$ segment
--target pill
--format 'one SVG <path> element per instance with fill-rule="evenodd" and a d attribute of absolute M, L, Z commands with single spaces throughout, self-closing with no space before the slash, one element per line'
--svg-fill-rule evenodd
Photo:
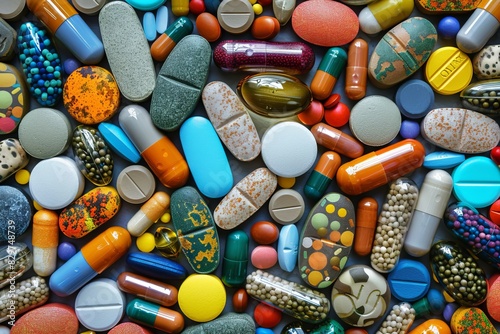
<path fill-rule="evenodd" d="M 437 3 L 426 1 L 428 0 L 418 0 L 414 3 L 420 11 L 426 14 L 447 14 L 451 15 L 458 14 L 466 14 L 472 12 L 477 6 L 482 0 L 460 0 L 456 1 L 452 4 L 448 3 L 444 6 Z"/>
<path fill-rule="evenodd" d="M 101 10 L 99 14 L 99 25 L 106 55 L 111 71 L 116 80 L 121 93 L 125 98 L 133 102 L 142 102 L 150 97 L 155 87 L 156 74 L 148 42 L 146 38 L 140 21 L 134 9 L 127 3 L 123 1 L 113 1 L 106 4 Z M 116 22 L 123 22 L 117 26 Z"/>
<path fill-rule="evenodd" d="M 203 12 L 197 16 L 195 23 L 198 33 L 203 37 L 209 42 L 215 42 L 220 38 L 221 34 L 221 28 L 219 23 L 216 17 L 212 14 L 208 12 Z"/>
<path fill-rule="evenodd" d="M 500 92 L 499 79 L 492 79 L 490 80 L 482 80 L 472 83 L 463 90 L 460 94 L 460 98 L 463 106 L 468 109 L 482 113 L 493 118 L 498 116 L 500 113 L 500 102 L 497 97 Z"/>
<path fill-rule="evenodd" d="M 297 228 L 295 224 L 289 224 L 282 227 L 280 231 L 278 242 L 277 250 L 278 256 L 278 263 L 281 269 L 287 272 L 291 272 L 294 270 L 297 263 L 297 259 L 299 244 L 299 233 Z"/>
<path fill-rule="evenodd" d="M 239 288 L 241 289 L 236 290 L 232 298 L 232 305 L 235 312 L 241 313 L 245 312 L 246 309 L 248 305 L 248 295 L 245 289 L 243 288 Z"/>
<path fill-rule="evenodd" d="M 132 294 L 151 302 L 167 307 L 174 306 L 177 302 L 177 295 L 178 291 L 177 288 L 169 284 L 152 279 L 130 272 L 122 272 L 117 279 L 118 288 L 125 293 Z"/>
<path fill-rule="evenodd" d="M 424 117 L 434 106 L 435 97 L 434 92 L 430 86 L 424 81 L 417 79 L 411 79 L 400 85 L 396 92 L 395 101 L 401 113 L 408 118 L 417 119 Z"/>
<path fill-rule="evenodd" d="M 161 280 L 170 279 L 184 279 L 187 275 L 187 270 L 179 263 L 154 253 L 132 252 L 127 255 L 126 262 L 133 270 L 143 275 Z"/>
<path fill-rule="evenodd" d="M 215 222 L 221 229 L 228 230 L 236 227 L 245 221 L 261 208 L 264 204 L 273 194 L 277 186 L 277 180 L 276 175 L 266 168 L 258 168 L 247 175 L 236 184 L 231 190 L 219 203 L 216 207 L 213 213 L 213 217 Z"/>
<path fill-rule="evenodd" d="M 58 253 L 58 256 L 61 260 L 66 261 L 76 254 L 76 247 L 71 243 L 67 242 L 63 242 L 61 243 L 60 243 L 57 249 Z"/>
<path fill-rule="evenodd" d="M 192 33 L 193 29 L 193 25 L 191 21 L 188 17 L 182 16 L 178 18 L 170 25 L 165 30 L 160 33 L 161 35 L 155 40 L 150 49 L 151 55 L 153 59 L 159 62 L 163 62 L 168 56 L 180 40 L 186 36 Z"/>
<path fill-rule="evenodd" d="M 12 327 L 10 333 L 15 334 L 48 334 L 56 332 L 62 334 L 71 334 L 79 332 L 79 323 L 73 308 L 67 305 L 60 303 L 48 303 L 32 310 L 17 319 L 15 323 L 16 325 Z M 44 289 L 48 289 L 44 283 Z"/>
<path fill-rule="evenodd" d="M 256 3 L 252 5 L 252 8 L 255 14 L 255 15 L 259 15 L 263 13 L 264 10 L 262 5 L 260 3 Z"/>
<path fill-rule="evenodd" d="M 31 221 L 32 215 L 32 210 L 30 202 L 24 193 L 18 189 L 13 187 L 4 185 L 5 186 L 0 186 L 0 197 L 2 204 L 0 208 L 0 226 L 1 230 L 0 237 L 0 243 L 9 240 L 12 240 L 12 236 L 19 237 L 26 231 Z M 14 226 L 16 229 L 9 228 L 9 226 Z M 11 235 L 10 239 L 9 239 L 9 235 Z"/>
<path fill-rule="evenodd" d="M 35 272 L 38 275 L 45 277 L 50 275 L 56 270 L 57 260 L 57 254 L 59 239 L 58 219 L 59 215 L 53 211 L 44 209 L 36 212 L 33 217 L 32 246 L 33 244 L 33 268 Z"/>
<path fill-rule="evenodd" d="M 455 167 L 462 163 L 465 159 L 465 155 L 458 153 L 446 151 L 437 151 L 426 155 L 424 159 L 423 166 L 429 169 L 447 169 Z"/>
<path fill-rule="evenodd" d="M 159 7 L 164 4 L 166 0 L 126 0 L 128 4 L 129 4 L 136 9 L 143 11 L 149 11 L 157 9 Z"/>
<path fill-rule="evenodd" d="M 207 0 L 203 2 L 205 3 L 206 11 L 210 13 L 215 16 L 217 15 L 218 6 L 220 5 L 221 1 L 219 0 Z"/>
<path fill-rule="evenodd" d="M 198 35 L 190 35 L 185 37 L 179 42 L 163 64 L 157 77 L 156 84 L 151 100 L 150 110 L 151 118 L 155 126 L 166 131 L 172 131 L 178 129 L 181 125 L 193 112 L 200 98 L 203 88 L 207 81 L 212 55 L 212 50 L 210 45 L 207 40 Z"/>
<path fill-rule="evenodd" d="M 417 121 L 407 120 L 403 120 L 399 133 L 403 139 L 415 139 L 419 136 L 420 132 L 420 126 L 418 122 Z"/>
<path fill-rule="evenodd" d="M 170 207 L 174 229 L 179 239 L 183 253 L 194 271 L 201 274 L 207 274 L 212 272 L 218 267 L 220 259 L 220 249 L 218 233 L 210 209 L 207 204 L 195 188 L 189 186 L 185 186 L 173 192 Z"/>
<path fill-rule="evenodd" d="M 171 7 L 172 13 L 176 16 L 187 16 L 189 13 L 189 1 L 187 0 L 172 0 L 172 9 Z"/>
<path fill-rule="evenodd" d="M 226 304 L 226 291 L 224 286 L 220 279 L 215 275 L 193 274 L 185 279 L 180 286 L 178 294 L 178 305 L 183 314 L 190 319 L 197 322 L 205 322 L 213 320 L 221 314 Z"/>
<path fill-rule="evenodd" d="M 286 189 L 292 188 L 295 184 L 296 178 L 294 177 L 290 178 L 278 176 L 277 178 L 279 186 Z"/>
<path fill-rule="evenodd" d="M 108 278 L 98 278 L 84 286 L 77 294 L 74 307 L 79 322 L 88 329 L 96 331 L 107 331 L 116 325 L 121 319 L 123 315 L 126 301 L 125 295 L 119 290 L 116 282 Z"/>
<path fill-rule="evenodd" d="M 249 259 L 248 252 L 248 244 L 249 242 L 247 234 L 241 230 L 237 230 L 227 234 L 224 255 L 222 262 L 222 272 L 221 279 L 224 284 L 229 287 L 236 287 L 244 285 L 246 280 L 248 260 Z"/>
<path fill-rule="evenodd" d="M 320 198 L 309 212 L 300 235 L 300 245 L 298 261 L 298 266 L 302 280 L 310 286 L 314 288 L 325 288 L 331 285 L 339 276 L 347 262 L 353 243 L 355 227 L 355 220 L 354 222 L 355 210 L 353 204 L 348 198 L 341 194 L 332 192 L 326 194 Z"/>
<path fill-rule="evenodd" d="M 41 1 L 35 0 L 27 0 L 28 9 L 39 18 L 62 44 L 67 47 L 70 52 L 84 64 L 88 65 L 100 63 L 104 55 L 104 47 L 101 41 L 69 2 L 61 0 L 45 0 Z"/>
<path fill-rule="evenodd" d="M 94 277 L 102 272 L 114 263 L 127 252 L 131 244 L 131 238 L 126 229 L 118 226 L 114 226 L 109 228 L 83 246 L 79 252 L 57 269 L 50 277 L 49 283 L 51 291 L 57 295 L 62 297 L 70 295 L 86 284 Z"/>
<path fill-rule="evenodd" d="M 276 249 L 274 247 L 266 245 L 259 245 L 252 250 L 250 258 L 253 266 L 258 269 L 268 269 L 272 267 L 277 263 L 278 257 Z"/>
<path fill-rule="evenodd" d="M 152 173 L 146 167 L 139 165 L 132 165 L 124 168 L 120 173 L 116 181 L 116 187 L 119 194 L 122 199 L 129 203 L 136 204 L 141 204 L 147 201 L 153 194 L 155 190 L 156 182 Z"/>
<path fill-rule="evenodd" d="M 158 191 L 148 200 L 144 203 L 141 207 L 130 219 L 127 224 L 127 229 L 129 233 L 133 236 L 138 237 L 142 235 L 150 227 L 155 223 L 168 208 L 170 204 L 170 197 L 166 192 Z"/>
<path fill-rule="evenodd" d="M 498 308 L 499 292 L 498 287 L 500 283 L 500 274 L 493 274 L 488 280 L 490 291 L 487 296 L 486 303 L 486 308 L 489 316 L 496 321 L 500 320 L 500 316 Z"/>
<path fill-rule="evenodd" d="M 438 319 L 429 319 L 420 324 L 412 329 L 409 333 L 410 334 L 414 334 L 433 333 L 431 332 L 442 334 L 452 334 L 451 330 L 446 322 L 442 320 Z"/>
<path fill-rule="evenodd" d="M 235 92 L 225 83 L 220 81 L 212 81 L 203 88 L 202 95 L 202 101 L 208 116 L 219 137 L 226 147 L 238 160 L 245 161 L 250 161 L 256 158 L 260 154 L 261 146 L 261 141 L 254 124 L 246 108 L 239 99 Z"/>
<path fill-rule="evenodd" d="M 368 56 L 368 44 L 364 39 L 359 38 L 352 41 L 348 49 L 345 82 L 345 92 L 347 97 L 353 100 L 359 100 L 366 95 Z"/>
<path fill-rule="evenodd" d="M 500 226 L 500 200 L 496 200 L 491 206 L 489 210 L 489 217 L 493 223 L 494 223 L 498 226 Z"/>
<path fill-rule="evenodd" d="M 175 334 L 180 333 L 184 327 L 184 320 L 183 315 L 178 312 L 150 302 L 135 298 L 128 303 L 126 309 L 126 315 L 131 320 L 150 327 L 170 333 Z"/>
<path fill-rule="evenodd" d="M 32 170 L 30 180 L 29 187 L 30 193 L 34 201 L 44 208 L 52 210 L 58 210 L 66 207 L 76 199 L 82 195 L 85 185 L 85 180 L 74 161 L 68 157 L 64 156 L 59 156 L 53 158 L 42 160 L 36 164 Z"/>
<path fill-rule="evenodd" d="M 435 92 L 444 95 L 452 95 L 460 92 L 468 86 L 471 81 L 473 73 L 473 67 L 469 56 L 456 47 L 446 46 L 448 47 L 442 47 L 432 52 L 427 62 L 425 69 L 425 77 L 428 82 Z"/>
<path fill-rule="evenodd" d="M 333 47 L 329 49 L 323 57 L 313 77 L 310 87 L 314 98 L 320 100 L 324 100 L 329 97 L 341 73 L 345 67 L 347 59 L 347 54 L 341 47 Z"/>
<path fill-rule="evenodd" d="M 438 24 L 437 29 L 439 36 L 443 38 L 443 39 L 447 39 L 450 40 L 455 38 L 459 31 L 461 27 L 460 23 L 457 18 L 456 18 L 452 16 L 446 16 L 441 19 Z"/>
<path fill-rule="evenodd" d="M 250 234 L 252 238 L 256 243 L 266 245 L 271 244 L 278 240 L 279 234 L 279 230 L 276 225 L 271 222 L 267 221 L 258 221 L 251 226 L 250 230 Z"/>
<path fill-rule="evenodd" d="M 396 1 L 384 0 L 369 4 L 359 14 L 360 29 L 367 34 L 375 34 L 383 30 L 389 29 L 409 17 L 414 9 L 414 2 L 409 0 L 398 0 Z"/>
<path fill-rule="evenodd" d="M 145 12 L 143 16 L 143 20 L 142 24 L 144 33 L 146 38 L 149 42 L 151 42 L 155 40 L 157 36 L 156 31 L 156 20 L 155 15 L 151 12 Z"/>
<path fill-rule="evenodd" d="M 500 49 L 500 44 L 495 45 L 489 45 L 480 50 L 473 58 L 473 69 L 474 73 L 478 79 L 492 79 L 500 77 L 500 74 L 497 68 L 500 61 L 500 57 L 498 56 L 498 52 Z"/>
<path fill-rule="evenodd" d="M 421 123 L 421 133 L 425 140 L 444 149 L 459 153 L 475 154 L 486 152 L 494 148 L 500 140 L 500 127 L 493 119 L 477 112 L 460 108 L 438 108 L 430 111 L 426 116 Z"/>
<path fill-rule="evenodd" d="M 25 80 L 19 71 L 14 66 L 0 62 L 0 76 L 2 80 L 0 84 L 0 93 L 4 97 L 4 101 L 0 107 L 0 135 L 8 134 L 15 130 L 24 116 L 29 110 L 29 99 L 26 98 L 29 93 Z M 2 33 L 0 30 L 0 37 Z"/>
<path fill-rule="evenodd" d="M 273 0 L 272 3 L 273 13 L 276 18 L 281 26 L 287 25 L 286 24 L 291 18 L 296 5 L 296 1 L 294 0 Z"/>
<path fill-rule="evenodd" d="M 194 116 L 185 120 L 180 128 L 179 136 L 184 154 L 190 170 L 191 174 L 198 189 L 204 196 L 211 198 L 219 198 L 225 196 L 231 189 L 233 185 L 233 176 L 228 159 L 221 142 L 212 124 L 207 118 L 200 116 Z"/>
<path fill-rule="evenodd" d="M 362 156 L 364 149 L 363 145 L 354 138 L 339 130 L 330 126 L 330 125 L 323 123 L 318 123 L 311 128 L 311 132 L 316 140 L 317 144 L 324 146 L 328 149 L 353 159 Z"/>
<path fill-rule="evenodd" d="M 2 288 L 9 284 L 11 279 L 17 279 L 30 270 L 33 264 L 33 257 L 31 251 L 25 243 L 19 242 L 11 242 L 7 245 L 0 247 L 0 260 L 2 261 L 2 265 L 0 265 L 0 288 Z M 9 260 L 16 262 L 9 266 Z"/>
<path fill-rule="evenodd" d="M 25 151 L 32 157 L 40 159 L 46 159 L 54 157 L 61 154 L 67 150 L 71 144 L 72 132 L 72 127 L 68 118 L 64 113 L 56 109 L 48 108 L 38 108 L 30 111 L 21 121 L 18 128 L 18 137 L 21 144 Z"/>
<path fill-rule="evenodd" d="M 422 165 L 425 154 L 425 149 L 421 143 L 413 139 L 407 139 L 388 146 L 377 151 L 372 152 L 346 163 L 340 166 L 336 176 L 337 184 L 344 193 L 352 195 L 358 195 L 362 193 L 376 188 L 411 172 Z"/>
<path fill-rule="evenodd" d="M 371 82 L 376 86 L 380 88 L 388 88 L 406 79 L 416 72 L 430 57 L 437 40 L 437 33 L 433 24 L 425 18 L 419 17 L 412 17 L 402 22 L 393 28 L 383 36 L 371 54 L 368 66 L 368 75 Z M 411 48 L 406 47 L 410 44 L 415 46 Z M 382 3 L 389 3 L 390 1 L 383 0 Z M 378 5 L 381 2 L 377 2 L 372 5 Z M 391 63 L 393 66 L 386 66 Z M 413 1 L 410 2 L 413 7 Z"/>
<path fill-rule="evenodd" d="M 151 233 L 148 232 L 144 233 L 136 239 L 136 245 L 139 251 L 143 252 L 148 253 L 154 250 L 155 248 L 155 242 L 154 235 Z"/>
<path fill-rule="evenodd" d="M 315 100 L 313 100 L 309 106 L 309 107 L 297 115 L 297 116 L 301 123 L 307 126 L 313 125 L 322 121 L 324 114 L 325 113 L 323 104 L 319 101 Z"/>
<path fill-rule="evenodd" d="M 124 159 L 132 163 L 138 163 L 142 157 L 131 141 L 120 127 L 114 124 L 106 122 L 103 122 L 98 125 L 98 129 L 100 133 L 103 137 L 107 145 L 118 155 Z"/>
<path fill-rule="evenodd" d="M 248 30 L 251 26 L 254 20 L 255 14 L 252 6 L 249 1 L 245 0 L 223 0 L 218 7 L 217 12 L 217 18 L 222 29 L 232 34 L 239 34 L 243 33 Z"/>
<path fill-rule="evenodd" d="M 158 34 L 163 34 L 166 30 L 168 26 L 168 12 L 168 7 L 164 5 L 163 5 L 159 7 L 158 8 L 156 12 L 156 30 Z"/>
<path fill-rule="evenodd" d="M 73 0 L 72 3 L 75 8 L 76 9 L 80 12 L 87 15 L 93 15 L 98 14 L 98 13 L 103 6 L 107 3 L 107 0 Z"/>
<path fill-rule="evenodd" d="M 257 18 L 255 18 L 253 23 L 251 27 L 251 34 L 255 39 L 260 40 L 269 40 L 274 38 L 280 31 L 280 23 L 275 17 L 271 16 L 260 16 Z"/>
<path fill-rule="evenodd" d="M 189 176 L 189 171 L 187 163 L 184 158 L 174 144 L 162 133 L 155 127 L 147 110 L 138 105 L 129 105 L 120 112 L 119 119 L 119 123 L 124 131 L 134 144 L 152 171 L 167 188 L 176 188 L 180 187 L 186 183 Z M 147 132 L 148 136 L 144 135 Z"/>
<path fill-rule="evenodd" d="M 339 2 L 334 2 L 327 0 L 316 0 L 312 2 L 306 1 L 297 5 L 293 12 L 291 20 L 293 30 L 298 36 L 307 42 L 315 45 L 327 47 L 340 46 L 350 43 L 355 38 L 359 31 L 359 22 L 358 17 L 354 11 L 349 7 Z M 311 22 L 317 22 L 313 26 Z M 334 33 L 324 33 L 326 32 L 336 32 Z"/>
<path fill-rule="evenodd" d="M 266 304 L 261 302 L 255 308 L 253 314 L 254 319 L 257 325 L 263 327 L 262 329 L 269 329 L 273 334 L 273 332 L 270 328 L 276 327 L 280 322 L 282 318 L 282 313 L 281 311 Z M 258 328 L 255 333 L 261 333 Z M 263 334 L 267 332 L 262 332 Z"/>
<path fill-rule="evenodd" d="M 317 156 L 317 144 L 311 132 L 308 128 L 296 122 L 284 121 L 277 124 L 268 129 L 262 137 L 262 146 L 261 155 L 265 165 L 272 172 L 277 175 L 287 177 L 297 177 L 306 173 L 313 165 Z"/>
<path fill-rule="evenodd" d="M 205 11 L 206 8 L 203 0 L 192 0 L 194 1 L 189 1 L 189 12 L 197 16 Z"/>
<path fill-rule="evenodd" d="M 378 203 L 373 197 L 363 197 L 358 203 L 356 213 L 356 221 L 353 250 L 357 255 L 364 256 L 370 254 L 372 247 L 374 237 L 378 219 Z"/>
<path fill-rule="evenodd" d="M 21 15 L 26 11 L 24 11 L 26 4 L 26 0 L 11 0 L 13 1 L 3 2 L 0 6 L 0 18 L 1 18 L 5 20 L 15 20 L 19 19 Z"/>
<path fill-rule="evenodd" d="M 132 322 L 123 322 L 121 323 L 120 323 L 109 331 L 108 334 L 153 334 L 150 331 Z"/>
<path fill-rule="evenodd" d="M 0 152 L 2 153 L 0 156 L 0 183 L 4 181 L 8 178 L 13 175 L 18 171 L 27 166 L 29 162 L 29 156 L 23 148 L 19 141 L 14 138 L 8 138 L 0 141 Z"/>
<path fill-rule="evenodd" d="M 181 248 L 179 239 L 176 233 L 172 229 L 165 227 L 158 227 L 155 232 L 154 237 L 155 246 L 165 258 L 174 258 L 178 256 L 180 252 Z M 163 219 L 162 222 L 166 222 Z M 170 222 L 170 218 L 168 222 L 166 223 Z"/>
<path fill-rule="evenodd" d="M 212 331 L 215 332 L 220 332 L 225 330 L 234 331 L 241 333 L 250 334 L 255 333 L 255 323 L 249 314 L 245 314 L 226 313 L 222 315 L 214 320 L 204 323 L 187 327 L 183 333 L 188 334 L 207 333 Z"/>
<path fill-rule="evenodd" d="M 305 204 L 301 194 L 293 189 L 281 189 L 274 193 L 269 202 L 269 212 L 274 221 L 283 225 L 297 223 L 295 222 L 299 221 L 304 213 L 305 208 Z"/>
<path fill-rule="evenodd" d="M 0 34 L 4 39 L 4 43 L 0 47 L 0 61 L 8 61 L 12 59 L 14 55 L 14 50 L 16 46 L 17 34 L 16 30 L 13 29 L 11 25 L 10 25 L 2 18 L 2 14 L 0 12 Z M 2 64 L 2 67 L 9 66 L 6 64 Z"/>
<path fill-rule="evenodd" d="M 392 296 L 402 301 L 414 302 L 424 297 L 429 290 L 431 281 L 429 271 L 425 265 L 418 261 L 407 259 L 401 259 L 387 277 Z"/>

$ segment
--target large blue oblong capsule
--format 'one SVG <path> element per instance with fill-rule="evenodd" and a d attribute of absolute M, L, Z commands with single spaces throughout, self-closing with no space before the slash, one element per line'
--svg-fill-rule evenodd
<path fill-rule="evenodd" d="M 32 22 L 26 22 L 21 25 L 18 32 L 17 43 L 19 54 L 19 59 L 23 69 L 29 88 L 31 94 L 40 105 L 50 107 L 55 105 L 59 102 L 62 92 L 62 76 L 63 74 L 62 63 L 53 43 L 45 29 L 40 28 Z"/>

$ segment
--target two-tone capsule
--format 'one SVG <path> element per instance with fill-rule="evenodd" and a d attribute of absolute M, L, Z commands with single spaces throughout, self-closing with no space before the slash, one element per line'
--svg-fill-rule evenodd
<path fill-rule="evenodd" d="M 319 200 L 324 193 L 334 177 L 336 172 L 341 164 L 341 159 L 340 155 L 335 152 L 331 151 L 325 151 L 321 156 L 316 165 L 314 169 L 310 175 L 304 187 L 304 193 L 309 199 Z"/>
<path fill-rule="evenodd" d="M 175 21 L 170 25 L 169 25 L 164 33 L 159 36 L 151 46 L 151 55 L 153 59 L 159 62 L 163 62 L 165 60 L 176 45 L 182 38 L 192 33 L 193 29 L 193 25 L 190 19 L 184 16 L 181 16 Z"/>
<path fill-rule="evenodd" d="M 347 54 L 341 47 L 331 47 L 323 57 L 313 78 L 310 86 L 314 98 L 320 100 L 324 100 L 330 96 L 339 76 L 344 69 L 347 61 Z"/>

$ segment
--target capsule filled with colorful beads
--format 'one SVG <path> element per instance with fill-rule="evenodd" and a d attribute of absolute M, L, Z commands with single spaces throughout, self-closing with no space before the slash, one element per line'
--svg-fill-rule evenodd
<path fill-rule="evenodd" d="M 47 32 L 32 22 L 26 22 L 21 25 L 18 32 L 17 43 L 19 54 L 19 59 L 29 87 L 30 93 L 40 105 L 50 107 L 55 105 L 59 102 L 62 92 L 62 76 L 63 72 L 62 67 L 62 63 L 53 42 Z"/>

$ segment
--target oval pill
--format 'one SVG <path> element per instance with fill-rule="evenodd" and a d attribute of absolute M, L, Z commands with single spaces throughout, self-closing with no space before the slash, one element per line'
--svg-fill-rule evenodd
<path fill-rule="evenodd" d="M 146 300 L 167 307 L 169 307 L 177 303 L 177 295 L 178 291 L 177 288 L 169 284 L 152 279 L 130 272 L 122 272 L 117 279 L 118 288 L 126 293 L 133 294 Z"/>
<path fill-rule="evenodd" d="M 13 132 L 18 127 L 19 123 L 30 108 L 30 99 L 28 99 L 28 88 L 26 83 L 20 72 L 14 66 L 4 63 L 0 63 L 0 94 L 2 94 L 4 101 L 0 107 L 0 135 L 4 135 Z M 0 59 L 1 57 L 1 45 L 0 47 Z M 2 35 L 1 29 L 0 31 L 0 35 Z"/>
<path fill-rule="evenodd" d="M 221 35 L 221 28 L 219 23 L 216 17 L 212 14 L 208 12 L 204 12 L 197 16 L 195 23 L 198 33 L 208 41 L 213 42 L 217 41 Z"/>

